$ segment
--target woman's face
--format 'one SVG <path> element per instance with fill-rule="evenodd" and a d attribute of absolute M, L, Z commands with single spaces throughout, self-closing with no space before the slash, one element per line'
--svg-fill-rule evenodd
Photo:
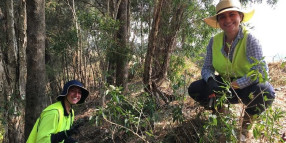
<path fill-rule="evenodd" d="M 80 101 L 82 93 L 81 88 L 76 86 L 73 86 L 69 88 L 67 96 L 67 100 L 68 100 L 70 104 L 75 104 Z"/>
<path fill-rule="evenodd" d="M 238 32 L 239 28 L 239 25 L 243 17 L 241 13 L 240 15 L 239 12 L 235 11 L 228 11 L 223 13 L 222 13 L 218 15 L 217 19 L 220 26 L 223 31 L 224 29 L 224 32 L 229 33 Z"/>

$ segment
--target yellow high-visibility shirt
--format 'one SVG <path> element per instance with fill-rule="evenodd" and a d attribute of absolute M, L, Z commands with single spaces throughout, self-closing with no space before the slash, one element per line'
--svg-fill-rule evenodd
<path fill-rule="evenodd" d="M 32 130 L 26 143 L 51 143 L 51 135 L 65 130 L 69 130 L 71 127 L 73 123 L 74 119 L 74 113 L 73 108 L 71 113 L 67 116 L 63 115 L 65 114 L 63 105 L 61 101 L 59 101 L 55 103 L 50 105 L 42 111 L 41 115 L 40 116 L 37 120 Z"/>

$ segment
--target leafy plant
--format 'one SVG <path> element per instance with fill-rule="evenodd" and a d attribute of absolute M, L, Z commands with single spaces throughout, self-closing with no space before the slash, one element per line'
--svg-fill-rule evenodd
<path fill-rule="evenodd" d="M 220 136 L 225 136 L 225 140 L 229 142 L 236 142 L 240 141 L 239 137 L 241 132 L 241 126 L 240 122 L 236 119 L 238 118 L 235 114 L 231 113 L 227 114 L 222 114 L 218 112 L 214 115 L 215 114 L 209 114 L 209 112 L 205 112 L 204 116 L 205 115 L 208 120 L 204 126 L 204 132 L 203 136 L 206 136 L 212 139 L 209 140 L 215 140 Z M 260 142 L 276 142 L 281 141 L 283 142 L 280 136 L 281 126 L 279 126 L 279 122 L 285 115 L 285 111 L 283 111 L 279 108 L 274 109 L 271 106 L 267 109 L 264 104 L 260 106 L 267 110 L 257 117 L 257 114 L 254 119 L 258 122 L 252 126 L 249 126 L 249 129 L 253 127 L 253 134 L 256 139 L 260 139 Z M 265 63 L 254 59 L 253 67 L 257 67 L 250 71 L 247 75 L 249 77 L 253 80 L 258 82 L 263 83 L 269 80 L 267 72 L 265 68 L 263 68 Z M 226 103 L 228 99 L 228 92 L 219 92 L 220 96 L 216 98 L 215 107 L 216 111 Z M 221 87 L 226 89 L 230 89 L 230 84 L 228 81 L 224 81 L 225 87 Z M 241 116 L 245 112 L 246 106 L 241 109 Z M 253 100 L 255 99 L 253 93 L 250 93 L 249 97 Z M 262 99 L 266 102 L 269 100 L 266 96 Z M 202 142 L 206 142 L 205 137 L 199 141 Z M 259 107 L 258 110 L 262 110 Z"/>
<path fill-rule="evenodd" d="M 268 78 L 267 70 L 264 68 L 266 63 L 264 62 L 263 61 L 264 57 L 262 60 L 258 60 L 252 57 L 250 58 L 255 62 L 251 64 L 251 67 L 255 67 L 257 68 L 253 69 L 248 73 L 247 72 L 247 77 L 249 77 L 254 81 L 258 80 L 259 83 L 266 83 L 264 82 L 269 81 L 269 76 Z M 263 75 L 262 73 L 263 71 Z"/>
<path fill-rule="evenodd" d="M 106 102 L 105 106 L 99 108 L 99 112 L 97 112 L 96 119 L 97 126 L 104 121 L 108 122 L 111 126 L 115 133 L 122 131 L 126 132 L 127 136 L 132 134 L 140 138 L 145 141 L 146 136 L 152 137 L 153 127 L 152 129 L 154 119 L 153 114 L 156 106 L 154 104 L 156 103 L 149 99 L 148 94 L 142 94 L 137 98 L 132 98 L 128 95 L 123 95 L 120 87 L 109 86 L 106 92 L 106 96 L 110 96 L 110 100 Z"/>
<path fill-rule="evenodd" d="M 285 117 L 286 113 L 286 112 L 278 108 L 269 107 L 268 109 L 259 116 L 259 122 L 255 125 L 253 130 L 253 134 L 256 139 L 259 139 L 259 137 L 262 141 L 263 137 L 265 141 L 270 142 L 278 142 L 279 138 L 280 140 L 280 135 L 279 133 L 282 128 L 279 124 L 282 118 Z"/>
<path fill-rule="evenodd" d="M 175 106 L 172 111 L 172 114 L 173 122 L 177 122 L 182 123 L 184 120 L 183 112 L 182 111 L 182 107 L 180 106 Z"/>
<path fill-rule="evenodd" d="M 204 130 L 202 135 L 206 140 L 200 140 L 200 142 L 206 142 L 207 139 L 208 140 L 207 142 L 211 141 L 216 142 L 228 141 L 232 142 L 236 142 L 238 141 L 237 134 L 238 131 L 237 128 L 238 125 L 237 118 L 234 113 L 227 113 L 229 114 L 220 113 L 218 110 L 223 107 L 224 109 L 225 108 L 223 104 L 225 104 L 227 100 L 226 100 L 227 95 L 225 94 L 222 96 L 218 97 L 216 101 L 214 107 L 215 105 L 216 114 L 210 113 L 208 111 L 204 112 L 204 114 L 203 115 L 208 119 L 204 126 L 203 125 Z"/>

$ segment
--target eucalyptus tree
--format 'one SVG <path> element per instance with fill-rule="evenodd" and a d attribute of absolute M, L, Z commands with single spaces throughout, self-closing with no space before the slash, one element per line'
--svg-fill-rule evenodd
<path fill-rule="evenodd" d="M 46 35 L 46 41 L 45 46 L 46 44 L 45 51 L 46 49 L 45 58 L 45 63 L 47 68 L 46 71 L 49 88 L 48 94 L 53 102 L 56 97 L 61 90 L 62 84 L 61 86 L 61 81 L 65 82 L 72 79 L 78 79 L 80 80 L 84 78 L 80 72 L 82 70 L 79 67 L 81 60 L 80 61 L 79 50 L 78 46 L 80 35 L 79 30 L 76 29 L 74 22 L 78 23 L 77 20 L 77 15 L 73 15 L 74 7 L 72 1 L 51 0 L 47 0 L 45 6 Z"/>
<path fill-rule="evenodd" d="M 5 131 L 4 138 L 3 142 L 9 142 L 13 143 L 20 142 L 24 142 L 24 107 L 26 76 L 26 57 L 25 53 L 26 45 L 26 14 L 25 1 L 19 1 L 7 0 L 0 2 L 0 14 L 1 32 L 0 36 L 1 40 L 0 44 L 1 50 L 1 65 L 3 73 L 2 73 L 1 84 L 2 88 L 1 92 L 3 97 L 1 97 L 1 119 L 2 123 L 5 127 Z"/>
<path fill-rule="evenodd" d="M 113 43 L 107 48 L 107 52 L 106 56 L 108 68 L 107 69 L 107 83 L 111 84 L 115 84 L 117 86 L 121 86 L 127 89 L 128 70 L 128 66 L 130 51 L 129 41 L 130 31 L 130 1 L 128 0 L 108 0 L 106 1 L 99 1 L 95 3 L 98 9 L 102 12 L 104 16 L 103 19 L 105 19 L 109 17 L 116 21 L 117 24 L 115 29 L 113 33 L 110 33 L 113 37 L 110 42 Z"/>
<path fill-rule="evenodd" d="M 28 0 L 27 3 L 27 50 L 26 48 L 27 56 L 27 79 L 26 92 L 25 125 L 25 139 L 27 139 L 30 132 L 31 131 L 36 120 L 39 116 L 41 112 L 48 104 L 48 99 L 46 95 L 46 81 L 45 58 L 45 40 L 46 36 L 45 31 L 46 33 L 45 26 L 45 0 Z"/>
<path fill-rule="evenodd" d="M 177 0 L 177 1 L 162 0 L 158 0 L 154 8 L 154 11 L 152 23 L 152 28 L 149 34 L 148 46 L 147 53 L 145 58 L 143 80 L 147 91 L 154 95 L 159 96 L 166 102 L 170 100 L 164 96 L 168 95 L 172 95 L 172 91 L 166 91 L 162 90 L 161 86 L 169 84 L 170 78 L 168 75 L 172 72 L 170 65 L 170 61 L 172 56 L 184 57 L 185 54 L 189 58 L 192 52 L 197 54 L 205 44 L 204 39 L 212 34 L 212 29 L 205 28 L 207 29 L 202 28 L 204 24 L 201 19 L 205 16 L 206 11 L 210 11 L 211 7 L 207 5 L 209 1 L 204 2 L 194 1 L 190 0 L 190 1 Z"/>
<path fill-rule="evenodd" d="M 87 34 L 91 36 L 89 40 L 85 39 L 89 43 L 92 38 L 93 47 L 88 50 L 92 51 L 97 49 L 94 48 L 101 49 L 102 53 L 98 53 L 99 51 L 95 52 L 100 55 L 105 55 L 105 60 L 101 60 L 102 65 L 101 63 L 103 74 L 100 76 L 104 76 L 103 81 L 105 78 L 107 83 L 112 84 L 126 88 L 128 75 L 128 64 L 130 52 L 129 40 L 130 30 L 130 0 L 102 0 L 94 1 L 82 0 L 78 2 L 79 6 L 83 7 L 83 4 L 88 10 L 78 10 L 79 14 L 79 23 L 81 23 L 81 29 L 84 29 Z M 84 18 L 91 18 L 95 21 L 90 21 Z M 87 29 L 86 25 L 89 25 L 88 29 Z M 101 45 L 103 47 L 97 47 Z M 92 24 L 88 23 L 91 22 Z"/>
<path fill-rule="evenodd" d="M 114 54 L 117 58 L 119 60 L 116 60 L 116 85 L 118 86 L 122 86 L 126 91 L 127 89 L 128 69 L 129 55 L 130 51 L 129 47 L 130 47 L 128 43 L 129 43 L 130 21 L 130 14 L 129 12 L 130 4 L 129 0 L 122 0 L 119 6 L 117 17 L 116 19 L 119 21 L 119 28 L 116 33 L 116 51 Z"/>

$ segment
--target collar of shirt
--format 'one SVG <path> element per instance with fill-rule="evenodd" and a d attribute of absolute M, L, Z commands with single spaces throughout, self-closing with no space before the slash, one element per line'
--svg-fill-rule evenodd
<path fill-rule="evenodd" d="M 61 101 L 61 102 L 64 109 L 64 116 L 69 116 L 69 115 L 66 110 L 65 103 L 64 105 L 64 100 Z M 73 110 L 70 110 L 70 114 L 72 111 Z"/>

